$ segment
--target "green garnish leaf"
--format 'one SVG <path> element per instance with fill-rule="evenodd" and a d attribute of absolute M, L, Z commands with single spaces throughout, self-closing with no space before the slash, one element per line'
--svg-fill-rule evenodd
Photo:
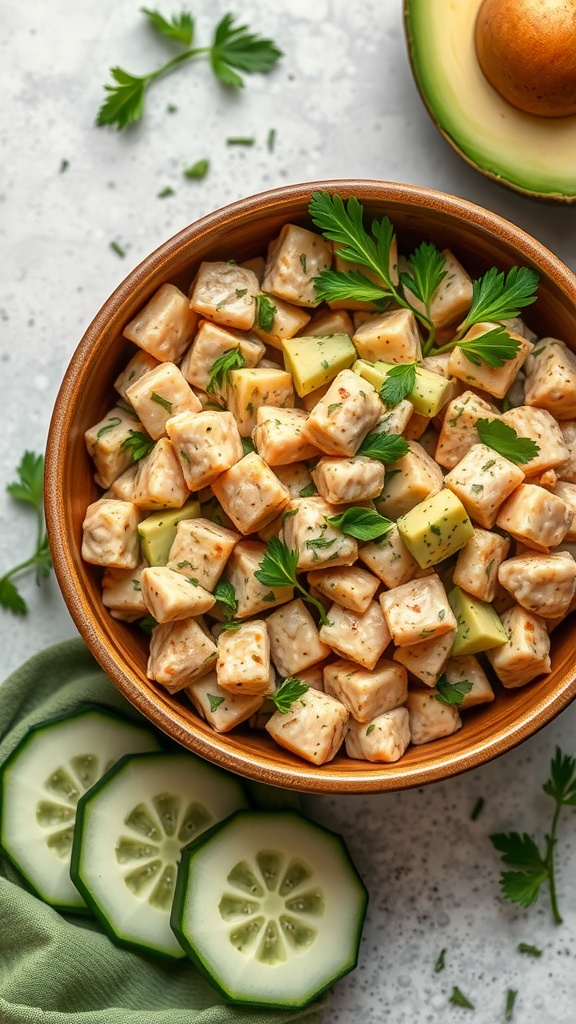
<path fill-rule="evenodd" d="M 328 302 L 338 302 L 350 298 L 363 302 L 379 303 L 388 297 L 380 286 L 371 281 L 361 271 L 354 271 L 322 270 L 313 280 L 317 298 L 321 301 Z"/>
<path fill-rule="evenodd" d="M 265 333 L 270 333 L 273 327 L 277 306 L 267 295 L 260 293 L 255 296 L 256 307 L 255 320 L 257 326 Z"/>
<path fill-rule="evenodd" d="M 393 522 L 372 509 L 360 507 L 350 507 L 338 515 L 326 517 L 327 522 L 343 533 L 363 541 L 373 540 L 386 534 L 394 526 Z"/>
<path fill-rule="evenodd" d="M 400 435 L 392 434 L 371 433 L 365 438 L 357 450 L 356 455 L 361 455 L 380 460 L 386 463 L 395 463 L 405 456 L 410 450 L 409 443 Z"/>
<path fill-rule="evenodd" d="M 210 53 L 210 59 L 213 71 L 223 84 L 236 88 L 243 87 L 244 81 L 237 71 L 241 70 L 249 73 L 270 71 L 283 54 L 272 41 L 251 33 L 245 25 L 234 26 L 234 15 L 226 14 L 217 25 Z"/>
<path fill-rule="evenodd" d="M 448 1002 L 454 1005 L 473 1010 L 475 1009 L 474 1005 L 462 992 L 457 986 L 453 986 L 452 992 Z"/>
<path fill-rule="evenodd" d="M 256 451 L 256 448 L 251 438 L 247 437 L 245 438 L 241 438 L 241 441 L 244 454 L 248 454 Z"/>
<path fill-rule="evenodd" d="M 505 1019 L 507 1022 L 511 1021 L 513 1017 L 513 1013 L 515 1002 L 517 995 L 517 990 L 509 989 L 507 991 L 505 1014 Z"/>
<path fill-rule="evenodd" d="M 233 137 L 228 137 L 226 140 L 226 144 L 229 145 L 252 146 L 255 142 L 255 137 L 235 136 Z"/>
<path fill-rule="evenodd" d="M 13 499 L 33 507 L 37 519 L 36 546 L 34 552 L 29 558 L 13 567 L 0 578 L 0 606 L 17 615 L 26 615 L 29 607 L 12 579 L 26 570 L 34 568 L 37 586 L 48 576 L 52 568 L 52 560 L 47 537 L 44 526 L 43 502 L 44 456 L 26 450 L 17 468 L 17 480 L 8 484 L 6 490 Z"/>
<path fill-rule="evenodd" d="M 220 696 L 214 695 L 210 693 L 207 693 L 206 696 L 209 702 L 211 712 L 215 712 L 225 700 L 225 698 Z"/>
<path fill-rule="evenodd" d="M 242 620 L 230 620 L 222 623 L 222 630 L 227 631 L 234 631 L 239 629 L 243 624 Z"/>
<path fill-rule="evenodd" d="M 225 620 L 229 621 L 233 619 L 238 609 L 238 603 L 234 586 L 227 577 L 221 577 L 217 583 L 213 591 L 213 595 L 224 607 Z"/>
<path fill-rule="evenodd" d="M 500 882 L 504 897 L 527 907 L 537 900 L 543 882 L 548 881 L 552 914 L 555 924 L 563 923 L 557 903 L 554 853 L 557 842 L 557 829 L 562 807 L 576 807 L 576 758 L 565 754 L 557 746 L 550 767 L 550 778 L 543 786 L 543 790 L 555 803 L 550 832 L 545 835 L 545 850 L 543 856 L 533 839 L 528 835 L 514 832 L 489 836 L 493 844 L 501 854 L 504 863 L 518 869 L 513 872 L 502 872 Z M 527 947 L 521 951 L 539 955 L 531 948 Z"/>
<path fill-rule="evenodd" d="M 436 960 L 434 967 L 434 970 L 437 974 L 445 969 L 445 958 L 446 950 L 444 947 L 440 952 Z"/>
<path fill-rule="evenodd" d="M 464 339 L 456 344 L 468 360 L 475 366 L 479 366 L 483 363 L 494 368 L 500 368 L 517 355 L 521 344 L 519 340 L 511 338 L 503 326 L 499 326 L 473 339 Z"/>
<path fill-rule="evenodd" d="M 136 76 L 119 67 L 110 68 L 113 83 L 103 86 L 107 95 L 98 112 L 96 123 L 100 126 L 110 125 L 122 130 L 140 120 L 143 116 L 145 96 L 150 85 L 175 67 L 197 56 L 207 56 L 216 77 L 226 85 L 235 88 L 243 87 L 244 81 L 237 71 L 256 72 L 268 72 L 283 54 L 271 41 L 251 33 L 246 26 L 234 26 L 234 15 L 226 14 L 217 25 L 211 46 L 190 48 L 194 33 L 194 20 L 186 10 L 168 21 L 158 11 L 142 8 L 151 25 L 158 33 L 184 49 L 156 70 L 146 75 Z M 169 105 L 168 110 L 176 109 Z"/>
<path fill-rule="evenodd" d="M 126 253 L 124 249 L 117 241 L 113 240 L 109 244 L 110 249 L 117 255 L 121 258 L 125 257 Z"/>
<path fill-rule="evenodd" d="M 238 369 L 245 366 L 245 360 L 239 348 L 234 348 L 225 351 L 222 355 L 217 358 L 209 370 L 209 379 L 206 389 L 209 394 L 215 394 L 216 389 L 221 390 L 225 384 L 228 372 L 234 369 Z"/>
<path fill-rule="evenodd" d="M 283 682 L 276 692 L 269 696 L 279 712 L 285 714 L 290 711 L 294 703 L 306 693 L 309 687 L 298 678 L 292 677 L 288 677 Z"/>
<path fill-rule="evenodd" d="M 172 196 L 176 193 L 173 188 L 169 186 L 166 186 L 157 193 L 157 198 L 164 198 Z"/>
<path fill-rule="evenodd" d="M 521 942 L 517 948 L 520 953 L 529 955 L 538 958 L 542 956 L 542 951 L 537 947 L 533 945 Z"/>
<path fill-rule="evenodd" d="M 273 152 L 275 147 L 276 139 L 276 128 L 271 128 L 268 133 L 267 138 L 267 148 L 269 152 Z"/>
<path fill-rule="evenodd" d="M 254 574 L 256 579 L 266 587 L 274 588 L 289 587 L 297 589 L 301 594 L 303 599 L 317 609 L 322 625 L 330 625 L 323 604 L 311 595 L 305 589 L 299 582 L 296 574 L 298 559 L 298 552 L 289 548 L 286 544 L 277 537 L 273 537 L 269 541 L 263 558 Z"/>
<path fill-rule="evenodd" d="M 138 461 L 148 454 L 154 446 L 155 442 L 147 435 L 141 432 L 130 429 L 129 436 L 122 441 L 120 448 L 130 450 L 134 462 Z"/>
<path fill-rule="evenodd" d="M 171 21 L 167 21 L 158 11 L 144 8 L 141 8 L 142 13 L 148 17 L 151 25 L 158 33 L 171 40 L 179 43 L 185 46 L 190 46 L 192 42 L 194 33 L 194 22 L 192 17 L 189 12 L 184 11 L 179 14 L 172 17 Z"/>
<path fill-rule="evenodd" d="M 316 486 L 313 482 L 311 482 L 299 491 L 299 496 L 302 498 L 307 498 L 312 496 L 318 493 Z"/>
<path fill-rule="evenodd" d="M 429 318 L 431 302 L 447 272 L 445 268 L 446 262 L 445 256 L 432 243 L 422 242 L 420 246 L 409 256 L 407 261 L 412 273 L 400 273 L 400 279 L 403 287 L 413 293 L 424 305 Z"/>
<path fill-rule="evenodd" d="M 483 797 L 479 797 L 476 802 L 471 812 L 470 817 L 472 821 L 476 821 L 482 812 L 485 802 Z"/>
<path fill-rule="evenodd" d="M 146 634 L 150 635 L 152 631 L 158 624 L 157 620 L 151 615 L 147 615 L 138 621 L 138 625 Z"/>
<path fill-rule="evenodd" d="M 143 114 L 145 93 L 150 80 L 150 76 L 135 76 L 120 67 L 112 67 L 110 71 L 114 84 L 108 84 L 103 87 L 108 94 L 99 110 L 96 122 L 97 126 L 114 125 L 119 131 L 140 120 Z"/>
<path fill-rule="evenodd" d="M 462 680 L 453 684 L 449 682 L 445 673 L 442 673 L 437 680 L 435 686 L 438 692 L 435 695 L 435 699 L 441 703 L 457 707 L 461 705 L 465 696 L 472 690 L 472 683 L 467 680 Z"/>
<path fill-rule="evenodd" d="M 508 424 L 500 420 L 490 420 L 481 418 L 476 421 L 476 429 L 482 442 L 513 463 L 524 464 L 529 462 L 539 454 L 540 447 L 532 438 L 519 437 L 514 429 Z"/>
<path fill-rule="evenodd" d="M 398 364 L 387 371 L 386 378 L 379 392 L 379 395 L 383 403 L 389 407 L 394 407 L 411 393 L 415 387 L 417 363 L 415 361 L 407 364 Z"/>
<path fill-rule="evenodd" d="M 201 158 L 193 164 L 185 168 L 183 172 L 184 176 L 190 179 L 203 179 L 206 175 L 209 169 L 209 160 L 206 158 Z"/>
<path fill-rule="evenodd" d="M 162 396 L 155 392 L 152 392 L 150 396 L 152 401 L 164 408 L 168 413 L 172 414 L 173 403 Z"/>
<path fill-rule="evenodd" d="M 471 307 L 459 329 L 459 333 L 463 333 L 475 323 L 487 321 L 499 321 L 516 317 L 522 309 L 535 301 L 539 279 L 537 274 L 529 268 L 515 266 L 511 268 L 507 275 L 493 267 L 482 277 L 473 281 L 473 294 Z"/>
<path fill-rule="evenodd" d="M 551 765 L 551 777 L 542 787 L 544 792 L 549 796 L 560 806 L 576 806 L 576 758 L 563 754 L 557 746 Z"/>

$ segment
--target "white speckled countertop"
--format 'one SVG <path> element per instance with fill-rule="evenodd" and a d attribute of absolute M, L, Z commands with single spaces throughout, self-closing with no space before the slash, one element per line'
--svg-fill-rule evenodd
<path fill-rule="evenodd" d="M 203 64 L 189 65 L 156 85 L 150 94 L 143 126 L 125 135 L 93 127 L 111 63 L 139 72 L 155 68 L 167 49 L 147 28 L 136 3 L 4 0 L 2 41 L 2 232 L 0 498 L 0 567 L 7 567 L 30 536 L 26 513 L 15 509 L 4 490 L 24 449 L 43 449 L 52 406 L 63 372 L 86 326 L 115 286 L 154 247 L 196 218 L 241 196 L 293 181 L 340 177 L 384 178 L 435 187 L 489 207 L 529 231 L 576 270 L 576 210 L 542 205 L 489 183 L 459 159 L 438 134 L 419 100 L 407 62 L 400 0 L 287 0 L 275 6 L 262 0 L 197 2 L 189 5 L 197 15 L 198 38 L 207 38 L 217 17 L 229 10 L 279 44 L 287 56 L 270 77 L 253 76 L 240 96 L 226 96 Z M 440 785 L 396 794 L 306 799 L 314 814 L 344 834 L 370 891 L 371 900 L 358 969 L 338 984 L 325 1024 L 444 1024 L 468 1019 L 479 1024 L 504 1022 L 507 989 L 518 990 L 513 1024 L 571 1024 L 576 1018 L 576 852 L 574 812 L 564 813 L 558 845 L 558 890 L 565 923 L 552 925 L 546 894 L 527 911 L 499 899 L 499 860 L 488 839 L 490 832 L 516 829 L 544 837 L 552 805 L 541 789 L 556 744 L 575 754 L 576 703 L 531 740 L 493 763 Z M 0 612 L 2 677 L 32 653 L 75 632 L 53 579 L 39 591 L 29 579 L 22 585 L 31 609 L 28 620 Z M 204 181 L 186 180 L 182 169 L 204 156 L 212 162 Z M 448 1003 L 455 984 L 475 1003 L 475 1012 Z M 517 953 L 518 942 L 533 943 L 544 951 L 539 960 Z M 253 147 L 228 147 L 227 137 L 255 136 Z M 433 966 L 442 948 L 446 949 L 446 970 L 436 974 Z M 476 822 L 469 816 L 479 796 L 486 802 Z M 178 3 L 159 2 L 166 16 L 179 9 Z M 265 143 L 270 129 L 277 130 L 272 153 Z M 116 240 L 127 254 L 121 259 L 109 246 Z M 159 199 L 157 193 L 170 185 L 175 194 Z"/>

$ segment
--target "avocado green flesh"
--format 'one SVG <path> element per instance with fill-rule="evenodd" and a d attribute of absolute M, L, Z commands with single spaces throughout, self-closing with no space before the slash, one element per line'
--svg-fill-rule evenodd
<path fill-rule="evenodd" d="M 538 118 L 515 109 L 500 97 L 484 78 L 476 57 L 474 45 L 474 24 L 481 0 L 404 0 L 405 24 L 409 53 L 415 80 L 430 114 L 439 129 L 458 152 L 481 172 L 516 190 L 533 196 L 565 202 L 576 202 L 576 115 L 560 118 Z"/>

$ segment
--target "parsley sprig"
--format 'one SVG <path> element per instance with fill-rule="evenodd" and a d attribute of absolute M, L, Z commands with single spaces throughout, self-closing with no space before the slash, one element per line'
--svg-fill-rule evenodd
<path fill-rule="evenodd" d="M 465 697 L 472 690 L 472 683 L 466 679 L 451 683 L 448 679 L 446 674 L 442 673 L 437 680 L 435 686 L 436 690 L 435 699 L 441 703 L 457 707 L 461 705 Z"/>
<path fill-rule="evenodd" d="M 238 348 L 232 348 L 227 350 L 215 360 L 209 371 L 209 377 L 206 389 L 209 394 L 215 394 L 217 390 L 221 390 L 225 385 L 228 372 L 234 369 L 238 369 L 245 366 L 245 360 L 241 352 Z"/>
<path fill-rule="evenodd" d="M 519 437 L 514 429 L 502 420 L 479 418 L 476 423 L 476 428 L 482 443 L 491 448 L 510 461 L 517 464 L 526 464 L 536 457 L 540 450 L 539 446 L 532 438 Z"/>
<path fill-rule="evenodd" d="M 238 609 L 238 602 L 234 586 L 228 578 L 224 576 L 217 583 L 213 591 L 213 595 L 223 606 L 225 622 L 229 622 L 234 619 Z"/>
<path fill-rule="evenodd" d="M 415 361 L 405 364 L 398 364 L 392 367 L 387 371 L 385 380 L 379 391 L 379 396 L 384 404 L 390 408 L 396 406 L 404 399 L 408 397 L 415 387 L 416 379 L 416 370 L 417 362 Z"/>
<path fill-rule="evenodd" d="M 270 695 L 271 700 L 275 705 L 277 710 L 284 714 L 288 713 L 291 709 L 294 703 L 302 697 L 308 690 L 309 686 L 296 677 L 287 677 L 276 691 L 276 692 Z"/>
<path fill-rule="evenodd" d="M 42 579 L 48 576 L 52 567 L 52 560 L 44 525 L 43 500 L 44 456 L 26 450 L 17 469 L 18 480 L 7 485 L 7 490 L 11 497 L 34 508 L 37 520 L 36 550 L 30 557 L 12 568 L 0 578 L 0 606 L 18 615 L 26 615 L 29 607 L 12 579 L 29 568 L 34 567 L 37 586 L 41 584 Z"/>
<path fill-rule="evenodd" d="M 211 45 L 202 47 L 192 47 L 195 31 L 194 20 L 189 12 L 184 11 L 168 20 L 155 10 L 141 8 L 151 28 L 169 42 L 186 48 L 153 72 L 142 76 L 136 76 L 119 67 L 110 68 L 113 83 L 104 86 L 107 95 L 97 114 L 97 126 L 111 125 L 121 130 L 143 118 L 146 92 L 153 82 L 178 66 L 197 56 L 207 56 L 213 72 L 220 82 L 233 89 L 244 87 L 244 78 L 238 73 L 269 72 L 283 54 L 272 41 L 252 33 L 246 25 L 235 25 L 233 15 L 226 13 L 216 26 Z"/>
<path fill-rule="evenodd" d="M 367 541 L 379 538 L 389 532 L 394 523 L 373 509 L 360 507 L 349 507 L 345 511 L 334 516 L 325 517 L 328 523 L 343 533 L 362 541 Z"/>
<path fill-rule="evenodd" d="M 150 453 L 155 443 L 148 435 L 142 432 L 130 429 L 129 434 L 122 442 L 120 447 L 125 450 L 129 450 L 132 456 L 133 461 L 137 462 Z"/>
<path fill-rule="evenodd" d="M 291 549 L 278 538 L 274 537 L 269 541 L 264 555 L 254 575 L 264 586 L 273 588 L 290 587 L 297 589 L 301 594 L 303 599 L 317 609 L 322 625 L 330 625 L 323 604 L 311 595 L 299 582 L 296 574 L 298 559 L 298 552 Z"/>
<path fill-rule="evenodd" d="M 490 838 L 496 850 L 501 853 L 502 862 L 516 870 L 501 872 L 500 882 L 504 898 L 528 907 L 537 901 L 543 884 L 548 881 L 552 916 L 556 924 L 562 923 L 557 900 L 554 853 L 557 843 L 557 832 L 560 815 L 563 807 L 576 807 L 576 758 L 564 754 L 557 746 L 550 768 L 550 778 L 542 787 L 545 793 L 553 799 L 555 805 L 550 832 L 545 835 L 545 845 L 543 854 L 530 834 L 516 832 L 492 834 Z"/>
<path fill-rule="evenodd" d="M 362 442 L 355 454 L 381 460 L 386 463 L 394 463 L 405 456 L 410 451 L 410 447 L 408 443 L 401 435 L 395 434 L 370 433 Z"/>
<path fill-rule="evenodd" d="M 439 268 L 443 270 L 444 258 L 429 242 L 418 248 L 408 261 L 412 274 L 397 275 L 397 265 L 393 261 L 395 234 L 393 226 L 388 217 L 372 221 L 369 232 L 364 225 L 364 208 L 357 198 L 352 196 L 346 202 L 337 194 L 332 195 L 325 191 L 312 194 L 309 211 L 313 223 L 320 228 L 326 238 L 339 244 L 338 255 L 349 263 L 356 264 L 371 271 L 381 284 L 371 280 L 361 270 L 343 271 L 324 270 L 313 280 L 318 299 L 328 302 L 350 298 L 372 302 L 383 309 L 392 300 L 403 308 L 411 309 L 417 318 L 426 328 L 430 336 L 434 336 L 434 326 L 429 316 L 416 309 L 405 297 L 403 285 L 407 279 L 413 293 L 421 292 L 423 303 L 428 310 L 434 294 L 430 289 L 438 279 Z"/>
<path fill-rule="evenodd" d="M 357 198 L 351 196 L 346 202 L 337 194 L 317 192 L 312 195 L 309 210 L 311 219 L 326 237 L 338 244 L 338 254 L 345 260 L 362 268 L 349 271 L 323 270 L 314 280 L 317 298 L 329 302 L 350 298 L 373 303 L 378 309 L 384 309 L 392 302 L 403 308 L 410 309 L 428 334 L 422 350 L 424 354 L 447 352 L 458 344 L 471 362 L 483 361 L 492 366 L 501 366 L 518 353 L 520 342 L 510 338 L 504 328 L 497 327 L 474 341 L 463 342 L 463 337 L 472 325 L 485 322 L 500 322 L 519 315 L 521 310 L 535 301 L 539 275 L 529 268 L 513 266 L 506 274 L 494 267 L 472 282 L 472 304 L 454 338 L 442 347 L 434 349 L 435 329 L 431 314 L 431 307 L 434 297 L 446 274 L 444 255 L 431 242 L 424 242 L 407 258 L 408 270 L 398 273 L 394 259 L 395 231 L 388 217 L 372 221 L 369 231 L 364 224 L 364 208 Z M 375 282 L 365 274 L 366 270 L 377 277 Z"/>

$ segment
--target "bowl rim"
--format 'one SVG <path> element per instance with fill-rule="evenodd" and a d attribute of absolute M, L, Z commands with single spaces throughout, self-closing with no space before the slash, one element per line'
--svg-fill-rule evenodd
<path fill-rule="evenodd" d="M 211 733 L 210 742 L 176 722 L 168 707 L 156 701 L 144 690 L 137 675 L 118 665 L 116 647 L 110 636 L 99 634 L 89 617 L 86 598 L 79 587 L 67 533 L 59 487 L 67 454 L 67 439 L 73 414 L 72 393 L 82 373 L 86 358 L 110 318 L 119 319 L 133 292 L 147 281 L 155 271 L 226 221 L 231 226 L 265 207 L 268 215 L 280 209 L 288 221 L 287 201 L 296 208 L 315 191 L 328 191 L 346 197 L 355 196 L 361 201 L 393 202 L 413 204 L 467 221 L 520 250 L 525 259 L 535 261 L 576 306 L 576 275 L 539 241 L 508 220 L 465 199 L 425 187 L 373 179 L 327 179 L 277 187 L 235 201 L 187 225 L 154 250 L 133 269 L 106 300 L 85 331 L 67 367 L 55 401 L 48 433 L 45 472 L 45 512 L 56 577 L 73 622 L 102 669 L 133 706 L 184 747 L 236 774 L 268 784 L 301 791 L 350 793 L 394 791 L 439 781 L 477 767 L 510 750 L 551 721 L 576 698 L 576 665 L 569 665 L 550 690 L 525 713 L 522 721 L 496 728 L 491 736 L 447 757 L 435 756 L 430 743 L 427 766 L 405 764 L 402 776 L 387 775 L 387 765 L 366 762 L 366 769 L 340 770 L 333 765 L 317 766 L 304 761 L 296 773 L 292 767 L 279 764 L 266 753 L 243 755 L 228 747 L 226 734 Z"/>

